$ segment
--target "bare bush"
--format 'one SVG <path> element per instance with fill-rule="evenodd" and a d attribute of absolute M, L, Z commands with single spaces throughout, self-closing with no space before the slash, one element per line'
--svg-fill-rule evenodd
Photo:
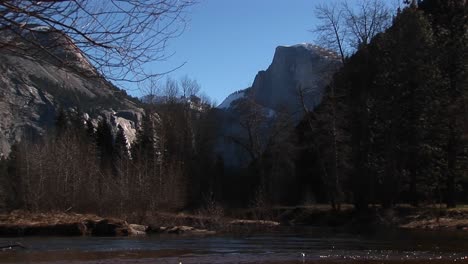
<path fill-rule="evenodd" d="M 210 228 L 214 228 L 216 229 L 221 227 L 223 223 L 224 211 L 224 209 L 221 204 L 214 199 L 214 195 L 212 193 L 205 196 L 203 206 L 198 212 L 198 216 L 199 215 L 201 220 L 200 221 L 199 225 L 204 228 L 207 227 L 205 225 L 207 221 L 203 221 L 204 218 L 208 217 L 209 219 L 208 223 L 213 226 L 208 226 Z"/>

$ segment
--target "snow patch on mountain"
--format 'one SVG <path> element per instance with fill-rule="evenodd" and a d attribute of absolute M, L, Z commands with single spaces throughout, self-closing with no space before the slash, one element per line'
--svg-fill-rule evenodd
<path fill-rule="evenodd" d="M 232 102 L 233 102 L 241 98 L 243 98 L 245 94 L 245 90 L 240 90 L 242 91 L 238 91 L 231 94 L 219 105 L 216 107 L 219 109 L 226 109 L 230 107 Z"/>
<path fill-rule="evenodd" d="M 47 26 L 46 26 L 38 25 L 40 26 L 36 26 L 29 29 L 32 31 L 37 31 L 46 32 L 51 31 L 51 27 Z"/>

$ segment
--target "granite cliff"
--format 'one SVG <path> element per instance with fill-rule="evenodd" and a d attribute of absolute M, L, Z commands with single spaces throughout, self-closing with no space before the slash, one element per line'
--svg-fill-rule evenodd
<path fill-rule="evenodd" d="M 124 130 L 129 142 L 134 139 L 137 125 L 143 112 L 136 101 L 126 95 L 125 91 L 119 89 L 99 75 L 95 68 L 88 62 L 83 54 L 68 37 L 59 31 L 47 27 L 35 25 L 28 25 L 28 30 L 21 31 L 12 29 L 1 32 L 2 43 L 11 43 L 11 45 L 1 48 L 0 57 L 0 156 L 7 156 L 13 143 L 18 141 L 25 137 L 32 138 L 42 135 L 54 124 L 56 115 L 59 109 L 78 109 L 83 112 L 85 117 L 96 123 L 99 118 L 106 117 L 116 131 L 119 124 Z"/>
<path fill-rule="evenodd" d="M 315 45 L 309 44 L 298 44 L 291 46 L 281 46 L 277 47 L 271 64 L 267 70 L 259 71 L 256 76 L 251 87 L 245 90 L 241 90 L 234 93 L 227 97 L 217 108 L 226 109 L 230 108 L 232 102 L 243 97 L 247 94 L 253 97 L 254 101 L 263 106 L 276 111 L 288 111 L 293 114 L 301 111 L 301 104 L 298 93 L 299 89 L 306 90 L 312 96 L 307 96 L 307 105 L 312 106 L 318 104 L 321 100 L 324 89 L 331 75 L 337 68 L 340 64 L 339 59 L 335 53 Z"/>
<path fill-rule="evenodd" d="M 333 73 L 340 67 L 340 60 L 335 53 L 315 45 L 309 44 L 299 44 L 291 46 L 281 46 L 277 47 L 271 64 L 267 70 L 259 71 L 255 78 L 251 87 L 235 92 L 227 97 L 218 107 L 224 115 L 222 125 L 223 129 L 221 138 L 218 144 L 218 150 L 227 166 L 241 167 L 247 164 L 251 158 L 245 146 L 252 143 L 251 131 L 247 132 L 242 108 L 248 105 L 256 109 L 256 113 L 249 113 L 250 117 L 257 115 L 256 119 L 261 120 L 262 124 L 258 123 L 253 127 L 247 129 L 255 129 L 261 136 L 256 148 L 261 149 L 268 139 L 269 134 L 278 114 L 288 116 L 293 125 L 298 123 L 304 114 L 302 102 L 299 91 L 301 90 L 306 94 L 302 97 L 308 109 L 312 109 L 321 101 L 324 90 Z"/>

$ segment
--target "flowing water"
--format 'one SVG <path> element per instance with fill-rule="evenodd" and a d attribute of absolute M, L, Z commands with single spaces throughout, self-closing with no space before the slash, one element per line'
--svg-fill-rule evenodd
<path fill-rule="evenodd" d="M 199 263 L 419 263 L 468 263 L 468 233 L 464 232 L 400 231 L 382 231 L 369 234 L 343 232 L 322 228 L 303 228 L 297 229 L 285 228 L 278 231 L 261 234 L 225 235 L 201 237 L 179 236 L 158 236 L 114 238 L 79 237 L 0 238 L 0 245 L 16 242 L 22 243 L 27 249 L 0 251 L 0 263 L 29 263 L 33 262 L 54 263 Z"/>

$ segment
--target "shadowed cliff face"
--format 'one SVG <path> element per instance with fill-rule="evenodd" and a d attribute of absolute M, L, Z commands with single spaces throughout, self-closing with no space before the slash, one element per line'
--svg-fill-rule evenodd
<path fill-rule="evenodd" d="M 252 86 L 252 91 L 255 101 L 264 106 L 277 111 L 281 109 L 286 110 L 292 114 L 301 112 L 301 102 L 299 94 L 299 89 L 307 90 L 308 95 L 306 98 L 306 102 L 309 107 L 313 107 L 321 101 L 323 91 L 332 74 L 339 64 L 339 62 L 335 54 L 313 45 L 309 44 L 299 44 L 292 46 L 280 46 L 276 48 L 275 54 L 272 63 L 266 71 L 262 71 L 257 74 Z"/>
<path fill-rule="evenodd" d="M 301 102 L 299 94 L 299 88 L 307 92 L 305 99 L 308 107 L 312 107 L 318 104 L 321 100 L 324 88 L 328 83 L 332 75 L 340 65 L 339 59 L 335 53 L 311 44 L 298 44 L 291 46 L 281 46 L 277 47 L 271 64 L 267 70 L 258 72 L 252 85 L 248 92 L 244 90 L 236 92 L 227 97 L 224 102 L 220 104 L 219 108 L 226 109 L 230 108 L 232 102 L 248 94 L 253 97 L 255 102 L 267 108 L 277 111 L 287 111 L 292 114 L 301 112 Z"/>
<path fill-rule="evenodd" d="M 250 141 L 243 123 L 250 120 L 245 120 L 246 116 L 254 117 L 262 122 L 262 124 L 254 124 L 263 141 L 258 143 L 257 147 L 261 149 L 267 141 L 272 131 L 273 124 L 280 115 L 286 116 L 293 126 L 297 124 L 304 115 L 304 111 L 299 90 L 302 90 L 304 94 L 303 98 L 306 107 L 311 111 L 321 101 L 324 90 L 334 72 L 342 65 L 337 55 L 332 52 L 311 44 L 299 44 L 292 46 L 281 46 L 277 47 L 271 64 L 267 70 L 258 72 L 251 87 L 234 93 L 227 97 L 218 107 L 224 114 L 222 137 L 218 145 L 218 149 L 227 166 L 240 167 L 245 166 L 251 160 L 245 148 L 238 142 L 244 142 L 246 146 Z M 250 104 L 255 109 L 256 113 L 242 114 L 247 109 L 241 110 Z"/>
<path fill-rule="evenodd" d="M 34 32 L 27 31 L 20 36 L 13 32 L 2 32 L 0 38 L 8 38 L 12 45 L 0 49 L 0 156 L 8 155 L 11 145 L 25 137 L 33 139 L 44 134 L 47 128 L 53 125 L 59 108 L 68 109 L 78 109 L 94 120 L 104 115 L 116 131 L 119 124 L 123 127 L 130 143 L 135 135 L 137 123 L 143 112 L 126 94 L 107 81 L 99 77 L 96 70 L 88 63 L 84 56 L 68 38 L 59 32 L 43 27 Z M 40 44 L 45 48 L 40 48 L 32 43 Z"/>

